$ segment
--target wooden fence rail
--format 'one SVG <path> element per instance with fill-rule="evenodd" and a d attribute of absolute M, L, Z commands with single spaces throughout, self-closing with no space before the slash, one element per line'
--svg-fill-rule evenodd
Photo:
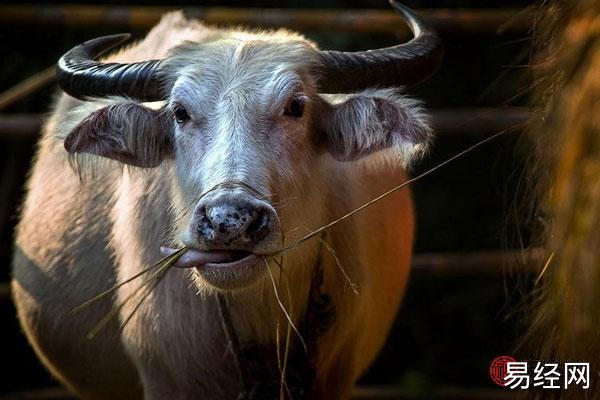
<path fill-rule="evenodd" d="M 328 31 L 335 32 L 397 34 L 402 32 L 408 33 L 405 25 L 397 14 L 390 10 L 359 9 L 341 10 L 328 9 L 236 8 L 210 7 L 184 7 L 183 9 L 189 17 L 199 18 L 209 24 L 243 25 L 265 27 L 285 27 L 302 31 Z M 101 26 L 111 29 L 117 28 L 146 29 L 154 25 L 164 13 L 176 9 L 172 7 L 156 6 L 123 6 L 67 5 L 2 5 L 0 9 L 0 23 L 4 25 L 42 25 L 80 27 Z M 532 25 L 534 14 L 531 9 L 501 8 L 497 9 L 431 9 L 417 10 L 423 15 L 442 33 L 523 33 L 528 31 Z"/>

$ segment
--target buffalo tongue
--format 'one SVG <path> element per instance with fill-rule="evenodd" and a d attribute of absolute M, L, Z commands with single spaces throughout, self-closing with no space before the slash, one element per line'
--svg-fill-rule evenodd
<path fill-rule="evenodd" d="M 175 267 L 184 268 L 200 267 L 201 266 L 208 263 L 226 263 L 238 260 L 248 255 L 250 253 L 238 251 L 225 250 L 203 251 L 189 248 L 174 264 Z M 177 251 L 177 249 L 161 246 L 160 251 L 162 257 L 166 257 Z"/>

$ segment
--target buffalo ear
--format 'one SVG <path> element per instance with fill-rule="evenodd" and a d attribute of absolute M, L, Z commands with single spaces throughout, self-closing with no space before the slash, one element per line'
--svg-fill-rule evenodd
<path fill-rule="evenodd" d="M 132 102 L 113 104 L 92 112 L 71 131 L 64 140 L 64 147 L 70 153 L 88 153 L 116 160 L 134 166 L 146 168 L 157 167 L 162 161 L 173 152 L 171 128 L 163 111 L 151 109 Z"/>
<path fill-rule="evenodd" d="M 324 144 L 326 150 L 336 159 L 340 161 L 353 161 L 384 149 L 393 149 L 399 153 L 403 165 L 408 164 L 425 150 L 431 138 L 431 131 L 428 117 L 424 112 L 419 102 L 389 90 L 373 90 L 351 95 L 337 96 L 330 97 L 331 103 L 326 103 L 320 116 L 321 136 L 320 142 Z"/>

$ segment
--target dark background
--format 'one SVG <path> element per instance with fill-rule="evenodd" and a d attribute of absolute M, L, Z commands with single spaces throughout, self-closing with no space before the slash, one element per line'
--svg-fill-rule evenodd
<path fill-rule="evenodd" d="M 443 393 L 460 393 L 459 398 L 497 398 L 487 370 L 492 358 L 513 352 L 522 328 L 518 311 L 525 280 L 511 268 L 511 260 L 465 271 L 459 261 L 473 252 L 516 249 L 529 243 L 529 232 L 523 219 L 513 211 L 521 207 L 519 184 L 528 152 L 521 136 L 521 126 L 514 126 L 513 132 L 491 142 L 413 185 L 418 224 L 415 253 L 457 253 L 459 262 L 440 272 L 425 268 L 416 269 L 409 283 L 405 300 L 385 350 L 360 384 L 394 386 L 403 397 L 426 398 Z M 410 94 L 423 99 L 432 110 L 484 107 L 505 110 L 528 105 L 532 76 L 528 67 L 531 32 L 527 29 L 507 33 L 449 30 L 441 32 L 447 53 L 442 69 L 434 79 L 410 90 Z M 0 92 L 56 62 L 60 55 L 77 43 L 96 36 L 117 32 L 116 28 L 0 23 L 0 51 L 4 58 L 0 66 Z M 0 137 L 0 282 L 9 281 L 12 231 L 22 197 L 22 186 L 32 157 L 35 140 Z M 37 361 L 19 330 L 12 303 L 0 298 L 0 352 L 5 369 L 0 375 L 0 394 L 57 385 Z M 353 8 L 388 8 L 386 1 L 278 1 L 178 1 L 181 6 L 260 7 L 348 9 Z M 426 160 L 414 169 L 413 175 L 424 171 L 493 132 L 488 129 L 474 130 L 468 128 L 470 121 L 467 117 L 450 135 L 441 132 Z M 398 41 L 394 35 L 321 32 L 303 32 L 326 49 L 355 50 L 394 44 Z M 486 10 L 531 8 L 532 1 L 518 0 L 474 1 L 405 1 L 414 8 Z M 4 114 L 48 112 L 57 88 L 53 84 L 0 112 Z M 108 5 L 162 5 L 173 6 L 172 2 L 124 0 L 94 3 Z M 145 30 L 134 31 L 134 36 L 140 37 Z M 472 389 L 489 389 L 478 393 Z M 60 4 L 76 4 L 72 0 Z"/>

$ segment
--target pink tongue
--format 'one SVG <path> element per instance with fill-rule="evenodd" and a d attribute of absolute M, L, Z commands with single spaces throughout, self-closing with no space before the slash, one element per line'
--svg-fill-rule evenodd
<path fill-rule="evenodd" d="M 211 251 L 205 252 L 193 249 L 189 249 L 178 259 L 174 265 L 175 267 L 186 268 L 198 267 L 208 263 L 224 263 L 232 260 L 232 253 L 229 251 Z M 177 251 L 176 249 L 160 246 L 160 252 L 162 257 L 166 257 Z"/>

